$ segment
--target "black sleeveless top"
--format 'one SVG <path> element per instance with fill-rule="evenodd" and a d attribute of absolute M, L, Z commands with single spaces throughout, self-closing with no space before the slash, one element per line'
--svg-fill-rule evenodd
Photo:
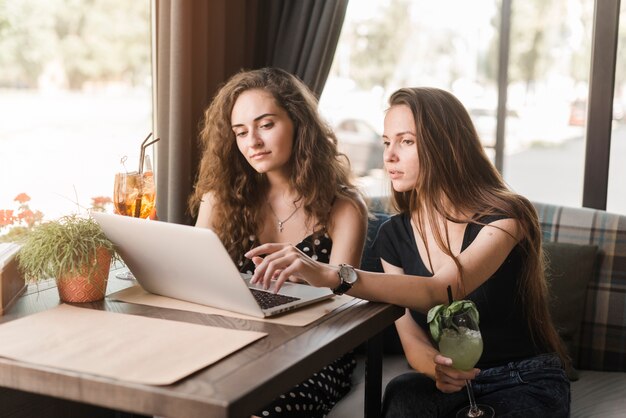
<path fill-rule="evenodd" d="M 476 367 L 486 368 L 548 352 L 545 348 L 536 346 L 531 338 L 518 289 L 518 285 L 525 257 L 521 248 L 518 244 L 511 251 L 503 263 L 493 275 L 467 297 L 475 303 L 479 311 L 481 332 L 484 346 L 483 353 Z M 419 254 L 409 216 L 404 213 L 392 217 L 380 227 L 374 246 L 378 256 L 388 263 L 403 269 L 405 273 L 410 275 L 431 277 L 432 273 L 428 269 Z M 474 240 L 482 228 L 481 224 L 469 223 L 465 230 L 461 251 L 465 250 Z M 425 314 L 415 311 L 410 311 L 413 318 L 420 327 L 429 335 Z M 486 224 L 505 218 L 505 216 L 488 216 L 478 220 Z"/>
<path fill-rule="evenodd" d="M 332 240 L 324 228 L 322 231 L 309 235 L 296 245 L 296 247 L 314 260 L 328 264 L 332 247 Z M 239 270 L 243 273 L 253 273 L 255 268 L 254 264 L 251 259 L 247 259 L 239 263 Z M 256 241 L 256 237 L 251 236 L 252 248 L 259 245 Z"/>

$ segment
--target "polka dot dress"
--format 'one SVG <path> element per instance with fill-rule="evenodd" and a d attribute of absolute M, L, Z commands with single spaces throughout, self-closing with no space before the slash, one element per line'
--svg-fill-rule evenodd
<path fill-rule="evenodd" d="M 293 388 L 286 393 L 281 395 L 255 415 L 262 417 L 324 417 L 340 399 L 348 393 L 351 387 L 351 376 L 356 364 L 354 356 L 350 353 L 338 359 Z"/>
<path fill-rule="evenodd" d="M 348 353 L 316 373 L 287 392 L 281 395 L 255 415 L 262 417 L 324 417 L 340 399 L 348 393 L 351 387 L 351 379 L 356 363 L 353 353 Z M 313 259 L 328 264 L 332 245 L 332 241 L 326 231 L 319 234 L 312 234 L 295 246 Z M 252 263 L 241 264 L 241 272 L 252 272 L 254 268 Z"/>
<path fill-rule="evenodd" d="M 305 238 L 295 246 L 314 260 L 328 264 L 332 247 L 332 241 L 326 231 L 323 231 L 317 234 L 312 234 Z M 239 272 L 251 274 L 254 272 L 255 267 L 253 263 L 250 259 L 244 259 L 239 262 Z M 249 240 L 250 244 L 250 249 L 258 245 L 256 241 L 256 236 L 250 235 Z"/>

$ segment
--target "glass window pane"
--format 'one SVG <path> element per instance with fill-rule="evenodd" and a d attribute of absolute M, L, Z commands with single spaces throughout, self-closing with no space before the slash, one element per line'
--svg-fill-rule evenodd
<path fill-rule="evenodd" d="M 451 91 L 467 106 L 486 145 L 493 145 L 495 134 L 495 110 L 497 102 L 498 3 L 491 0 L 466 2 L 455 0 L 390 0 L 372 2 L 350 1 L 330 75 L 320 101 L 320 110 L 335 128 L 341 150 L 347 154 L 366 194 L 370 196 L 386 195 L 390 192 L 389 182 L 382 170 L 382 150 L 380 136 L 382 132 L 384 111 L 389 95 L 398 88 L 410 86 L 435 86 Z"/>
<path fill-rule="evenodd" d="M 613 105 L 613 123 L 611 139 L 610 159 L 609 168 L 609 178 L 607 194 L 607 210 L 616 213 L 626 214 L 626 191 L 625 187 L 626 171 L 626 164 L 624 164 L 626 157 L 626 120 L 625 116 L 626 108 L 626 6 L 623 1 L 620 5 L 620 21 L 618 39 L 618 48 L 616 62 L 615 89 Z"/>
<path fill-rule="evenodd" d="M 102 0 L 43 1 L 27 0 L 0 0 L 0 112 L 3 116 L 0 128 L 0 210 L 19 210 L 20 202 L 13 200 L 23 192 L 32 200 L 24 202 L 30 210 L 42 212 L 47 220 L 92 206 L 94 197 L 111 197 L 115 172 L 121 170 L 121 156 L 138 157 L 140 144 L 152 127 L 150 1 Z M 131 164 L 129 159 L 128 171 L 136 170 L 137 163 Z"/>
<path fill-rule="evenodd" d="M 514 113 L 507 116 L 505 145 L 504 178 L 514 190 L 534 201 L 581 207 L 584 170 L 586 102 L 588 91 L 593 11 L 593 2 L 585 0 L 533 0 L 521 2 L 513 1 L 509 69 L 508 109 Z"/>

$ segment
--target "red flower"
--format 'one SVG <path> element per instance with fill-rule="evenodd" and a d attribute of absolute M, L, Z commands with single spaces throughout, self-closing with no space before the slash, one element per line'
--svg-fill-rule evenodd
<path fill-rule="evenodd" d="M 18 214 L 18 218 L 26 223 L 29 228 L 32 228 L 36 222 L 40 221 L 42 219 L 43 215 L 40 211 L 34 212 L 29 209 L 25 209 Z"/>
<path fill-rule="evenodd" d="M 95 206 L 103 206 L 107 204 L 112 203 L 112 201 L 110 197 L 103 196 L 100 196 L 96 197 L 92 197 L 92 205 Z"/>
<path fill-rule="evenodd" d="M 15 197 L 14 201 L 18 201 L 20 204 L 24 204 L 24 203 L 29 201 L 32 199 L 25 193 L 20 193 L 19 195 Z"/>
<path fill-rule="evenodd" d="M 13 215 L 13 210 L 0 210 L 0 228 L 6 226 L 11 225 L 14 223 L 15 219 Z"/>
<path fill-rule="evenodd" d="M 28 219 L 32 219 L 34 217 L 34 213 L 29 209 L 27 209 L 22 211 L 18 214 L 18 218 L 24 220 L 28 221 Z"/>

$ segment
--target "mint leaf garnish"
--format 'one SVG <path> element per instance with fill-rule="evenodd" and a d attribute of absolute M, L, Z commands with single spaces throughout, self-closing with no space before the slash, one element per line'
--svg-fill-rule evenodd
<path fill-rule="evenodd" d="M 479 322 L 479 316 L 478 311 L 474 303 L 469 300 L 459 300 L 447 305 L 446 304 L 438 305 L 430 309 L 427 315 L 427 321 L 431 335 L 435 342 L 439 342 L 443 328 L 456 328 L 452 321 L 452 317 L 466 312 L 476 322 L 477 326 Z"/>

